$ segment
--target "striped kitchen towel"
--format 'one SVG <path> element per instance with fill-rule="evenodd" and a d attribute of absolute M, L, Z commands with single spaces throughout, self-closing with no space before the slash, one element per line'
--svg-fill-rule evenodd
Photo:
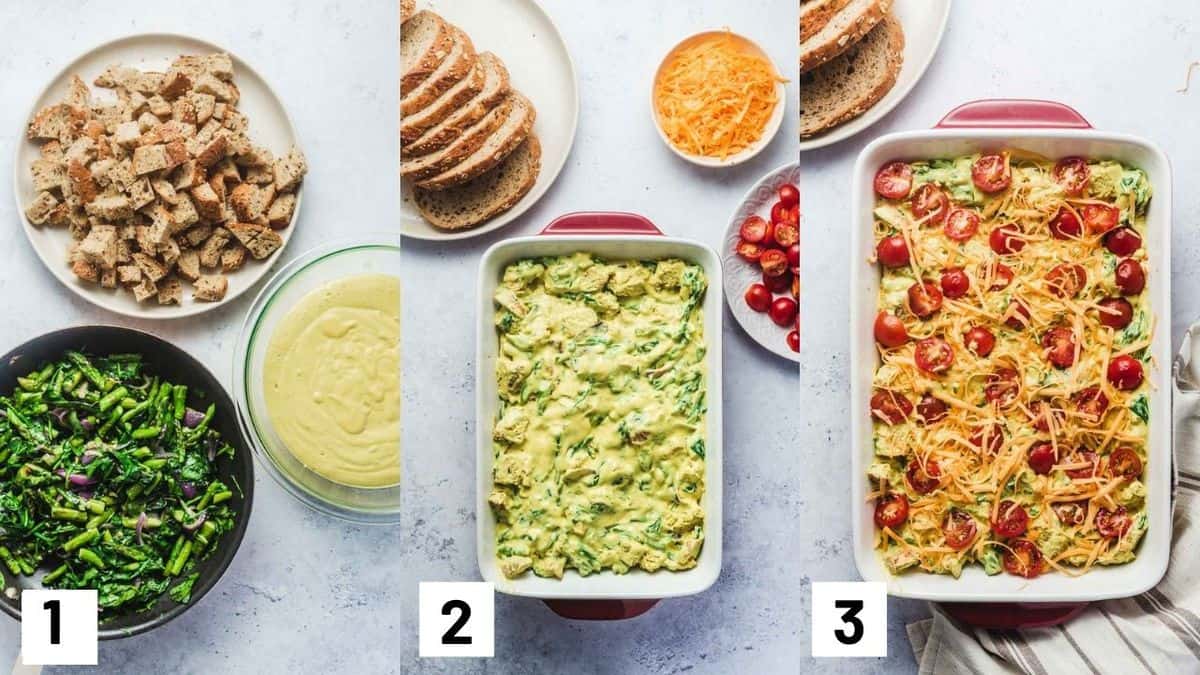
<path fill-rule="evenodd" d="M 1200 674 L 1200 531 L 1195 524 L 1200 515 L 1200 359 L 1180 358 L 1175 365 L 1174 417 L 1176 482 L 1171 563 L 1164 579 L 1154 589 L 1135 597 L 1095 603 L 1067 624 L 1053 627 L 1004 631 L 989 631 L 967 627 L 946 616 L 937 605 L 931 605 L 934 618 L 908 625 L 907 632 L 922 675 L 959 675 L 993 673 L 1028 673 L 1040 675 L 1065 675 L 1077 673 L 1130 674 Z M 1193 327 L 1185 338 L 1181 355 L 1191 355 L 1193 345 L 1200 349 L 1200 325 Z"/>

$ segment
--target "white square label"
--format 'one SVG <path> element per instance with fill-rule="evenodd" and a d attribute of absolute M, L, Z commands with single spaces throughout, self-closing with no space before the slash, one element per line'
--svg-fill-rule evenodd
<path fill-rule="evenodd" d="M 96 665 L 98 624 L 97 590 L 24 590 L 21 594 L 21 644 L 23 663 L 27 665 Z"/>
<path fill-rule="evenodd" d="M 422 582 L 419 586 L 419 657 L 494 657 L 494 584 L 482 582 Z"/>
<path fill-rule="evenodd" d="M 885 583 L 877 582 L 813 582 L 812 587 L 812 657 L 887 657 L 887 596 Z"/>

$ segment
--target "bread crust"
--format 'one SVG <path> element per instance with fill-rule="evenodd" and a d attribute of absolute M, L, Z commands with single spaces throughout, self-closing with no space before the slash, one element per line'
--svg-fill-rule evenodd
<path fill-rule="evenodd" d="M 444 190 L 467 182 L 483 174 L 499 164 L 524 142 L 529 135 L 536 120 L 536 110 L 528 99 L 518 92 L 514 92 L 513 96 L 516 100 L 513 114 L 523 114 L 523 119 L 518 127 L 501 140 L 500 144 L 484 157 L 475 158 L 474 153 L 447 171 L 416 183 L 416 187 L 428 190 Z"/>
<path fill-rule="evenodd" d="M 814 2 L 801 6 L 800 25 L 800 40 L 802 44 L 816 34 L 839 12 L 849 4 L 852 0 L 814 0 Z"/>
<path fill-rule="evenodd" d="M 449 55 L 454 42 L 454 30 L 451 25 L 435 13 L 425 10 L 409 18 L 436 22 L 437 34 L 424 51 L 420 54 L 408 55 L 411 61 L 406 65 L 401 64 L 404 69 L 401 75 L 400 87 L 402 92 L 411 91 L 417 87 L 431 75 Z M 402 53 L 402 62 L 406 59 Z"/>
<path fill-rule="evenodd" d="M 402 24 L 409 20 L 415 14 L 415 0 L 400 0 L 401 24 Z"/>
<path fill-rule="evenodd" d="M 415 88 L 405 88 L 402 83 L 400 108 L 402 118 L 420 111 L 438 99 L 442 94 L 471 73 L 477 60 L 477 55 L 473 44 L 469 37 L 460 28 L 449 26 L 453 36 L 453 43 L 461 45 L 462 50 L 456 58 L 452 51 L 445 58 L 455 60 L 446 64 L 441 64 Z"/>
<path fill-rule="evenodd" d="M 401 177 L 413 181 L 420 181 L 437 175 L 449 169 L 476 152 L 504 122 L 512 112 L 513 102 L 507 102 L 488 113 L 485 117 L 463 133 L 452 143 L 436 153 L 401 161 Z"/>
<path fill-rule="evenodd" d="M 868 6 L 839 33 L 818 43 L 805 44 L 805 40 L 801 42 L 800 73 L 806 73 L 832 60 L 857 44 L 888 16 L 891 8 L 892 0 L 872 0 Z M 843 7 L 843 11 L 850 11 Z"/>
<path fill-rule="evenodd" d="M 507 69 L 499 58 L 492 57 L 501 77 L 500 86 L 493 92 L 483 91 L 484 96 L 478 96 L 445 119 L 429 129 L 416 139 L 406 144 L 402 137 L 401 150 L 402 158 L 421 156 L 435 152 L 445 147 L 486 115 L 494 108 L 504 102 L 512 92 Z"/>
<path fill-rule="evenodd" d="M 816 118 L 801 111 L 800 138 L 810 138 L 845 123 L 862 115 L 879 101 L 894 87 L 903 64 L 903 53 L 905 42 L 903 30 L 898 20 L 889 15 L 875 30 L 886 31 L 885 57 L 887 65 L 878 79 L 865 88 L 859 97 L 845 99 L 841 106 L 831 114 Z M 837 70 L 840 62 L 827 64 L 826 68 Z M 865 75 L 870 74 L 860 68 L 856 72 Z M 854 57 L 855 53 L 847 53 L 846 58 Z M 806 83 L 802 77 L 801 91 Z M 817 71 L 814 75 L 821 75 L 823 71 Z"/>
<path fill-rule="evenodd" d="M 448 231 L 455 231 L 476 227 L 508 211 L 523 199 L 536 184 L 541 169 L 541 146 L 536 134 L 530 134 L 525 141 L 525 146 L 527 157 L 523 158 L 530 165 L 523 168 L 523 180 L 512 190 L 496 196 L 495 200 L 460 222 L 440 218 L 425 201 L 431 198 L 436 198 L 444 193 L 416 189 L 414 196 L 414 203 L 427 221 L 436 228 Z M 521 145 L 505 160 L 514 161 L 522 158 L 520 151 Z M 487 177 L 481 176 L 480 181 Z"/>
<path fill-rule="evenodd" d="M 400 132 L 402 145 L 415 141 L 426 131 L 442 122 L 462 106 L 476 97 L 485 86 L 486 76 L 485 67 L 480 57 L 471 73 L 462 81 L 449 89 L 429 106 L 413 114 L 402 118 Z"/>

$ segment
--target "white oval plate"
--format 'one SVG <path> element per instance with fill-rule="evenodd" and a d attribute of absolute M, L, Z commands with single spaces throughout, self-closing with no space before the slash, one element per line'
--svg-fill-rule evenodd
<path fill-rule="evenodd" d="M 401 233 L 405 236 L 427 240 L 455 240 L 476 237 L 503 227 L 519 217 L 539 200 L 554 182 L 564 166 L 575 138 L 579 112 L 578 84 L 575 69 L 567 47 L 555 24 L 535 0 L 427 0 L 418 4 L 418 9 L 430 9 L 461 28 L 468 34 L 478 51 L 492 51 L 504 61 L 510 73 L 511 84 L 531 100 L 537 112 L 534 128 L 542 147 L 541 171 L 534 186 L 513 208 L 474 228 L 452 231 L 441 230 L 432 226 L 422 218 L 412 201 L 412 189 L 406 180 L 402 182 Z"/>
<path fill-rule="evenodd" d="M 200 54 L 224 51 L 230 53 L 234 64 L 235 82 L 241 93 L 238 108 L 249 120 L 249 136 L 257 144 L 265 146 L 277 156 L 285 154 L 296 141 L 296 134 L 283 104 L 259 74 L 229 50 L 201 39 L 175 34 L 143 34 L 118 39 L 95 47 L 73 61 L 55 76 L 40 94 L 22 121 L 17 144 L 14 171 L 14 193 L 26 235 L 46 267 L 70 290 L 87 301 L 121 315 L 145 319 L 172 319 L 200 314 L 229 303 L 257 283 L 281 255 L 289 240 L 301 207 L 303 186 L 297 192 L 297 202 L 291 225 L 280 232 L 284 245 L 265 261 L 248 260 L 242 269 L 227 275 L 229 283 L 227 294 L 221 302 L 199 302 L 192 299 L 186 284 L 182 305 L 160 305 L 153 299 L 146 303 L 137 303 L 132 293 L 124 289 L 108 289 L 79 280 L 65 263 L 71 238 L 66 228 L 32 226 L 23 216 L 26 206 L 35 198 L 29 166 L 39 157 L 39 146 L 25 137 L 27 123 L 41 107 L 62 101 L 72 75 L 79 75 L 88 85 L 94 99 L 106 99 L 112 92 L 92 86 L 92 81 L 108 66 L 116 64 L 133 66 L 146 70 L 165 70 L 173 59 L 182 54 Z"/>
<path fill-rule="evenodd" d="M 910 92 L 923 75 L 934 57 L 945 31 L 951 7 L 951 0 L 895 0 L 892 11 L 902 24 L 905 35 L 904 62 L 896 82 L 890 91 L 863 115 L 813 138 L 800 140 L 799 147 L 801 152 L 823 147 L 848 138 L 868 128 L 895 108 Z"/>
<path fill-rule="evenodd" d="M 791 351 L 785 340 L 789 330 L 775 324 L 766 313 L 755 312 L 746 305 L 743 297 L 749 285 L 762 282 L 762 273 L 760 268 L 744 260 L 734 252 L 740 238 L 740 226 L 748 216 L 757 215 L 769 221 L 770 208 L 778 199 L 778 188 L 786 183 L 799 186 L 800 176 L 800 163 L 790 163 L 774 170 L 762 178 L 747 192 L 738 208 L 732 215 L 726 230 L 721 251 L 723 267 L 723 283 L 725 299 L 734 317 L 745 332 L 760 345 L 777 355 L 797 363 L 801 354 Z"/>

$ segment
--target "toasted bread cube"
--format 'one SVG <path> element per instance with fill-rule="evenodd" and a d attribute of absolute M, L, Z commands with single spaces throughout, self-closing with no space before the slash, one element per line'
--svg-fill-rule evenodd
<path fill-rule="evenodd" d="M 117 287 L 117 275 L 115 269 L 105 269 L 100 271 L 100 284 L 103 288 L 112 289 Z"/>
<path fill-rule="evenodd" d="M 223 120 L 228 109 L 228 104 L 221 102 L 217 102 L 214 106 L 213 114 L 213 118 L 219 120 Z"/>
<path fill-rule="evenodd" d="M 147 111 L 138 116 L 136 120 L 139 129 L 142 134 L 148 132 L 156 126 L 161 123 L 160 119 L 151 112 Z"/>
<path fill-rule="evenodd" d="M 142 177 L 127 188 L 126 193 L 130 198 L 133 210 L 140 210 L 154 201 L 155 194 L 152 188 L 151 182 L 147 177 Z"/>
<path fill-rule="evenodd" d="M 191 78 L 185 73 L 181 71 L 172 69 L 168 71 L 164 77 L 160 86 L 157 91 L 157 94 L 167 100 L 173 100 L 184 95 L 191 89 L 192 83 Z"/>
<path fill-rule="evenodd" d="M 261 186 L 272 185 L 274 181 L 274 175 L 273 168 L 269 165 L 264 166 L 255 166 L 246 168 L 246 182 Z"/>
<path fill-rule="evenodd" d="M 65 155 L 62 143 L 56 140 L 50 140 L 42 143 L 39 148 L 39 152 L 41 159 L 52 160 L 56 161 L 60 163 L 65 162 Z"/>
<path fill-rule="evenodd" d="M 182 303 L 183 291 L 182 283 L 176 277 L 168 277 L 158 284 L 157 297 L 159 305 L 178 305 Z"/>
<path fill-rule="evenodd" d="M 171 216 L 174 224 L 171 231 L 172 235 L 176 234 L 195 224 L 200 221 L 200 216 L 196 207 L 192 200 L 187 193 L 178 193 L 176 205 L 171 210 Z"/>
<path fill-rule="evenodd" d="M 191 193 L 196 209 L 202 218 L 212 221 L 221 221 L 223 214 L 223 201 L 208 183 L 202 183 L 192 188 Z"/>
<path fill-rule="evenodd" d="M 116 270 L 119 283 L 123 285 L 129 285 L 139 283 L 142 279 L 142 273 L 140 268 L 136 265 L 123 265 L 117 267 Z"/>
<path fill-rule="evenodd" d="M 221 160 L 209 170 L 209 175 L 219 175 L 227 185 L 241 182 L 241 176 L 237 167 L 232 158 L 226 157 Z"/>
<path fill-rule="evenodd" d="M 77 257 L 105 269 L 113 268 L 117 262 L 117 235 L 115 226 L 107 225 L 99 225 L 91 228 L 86 237 L 80 242 L 75 250 Z"/>
<path fill-rule="evenodd" d="M 151 113 L 160 120 L 170 116 L 172 111 L 171 105 L 166 99 L 156 94 L 149 97 L 147 102 Z"/>
<path fill-rule="evenodd" d="M 198 247 L 212 236 L 214 229 L 213 225 L 203 224 L 197 224 L 186 231 L 183 236 L 188 246 L 193 247 Z"/>
<path fill-rule="evenodd" d="M 176 121 L 194 126 L 198 123 L 198 115 L 194 104 L 189 98 L 179 98 L 172 102 L 172 121 Z"/>
<path fill-rule="evenodd" d="M 132 161 L 135 174 L 139 176 L 166 169 L 170 162 L 165 145 L 159 144 L 155 145 L 145 145 L 137 147 L 134 151 Z"/>
<path fill-rule="evenodd" d="M 166 170 L 171 170 L 181 165 L 189 159 L 185 144 L 183 140 L 177 140 L 166 144 L 165 149 L 167 157 L 167 165 Z"/>
<path fill-rule="evenodd" d="M 215 97 L 216 100 L 233 104 L 237 102 L 239 95 L 235 86 L 220 79 L 211 73 L 203 73 L 197 79 L 195 85 L 195 90 L 200 93 L 209 94 Z"/>
<path fill-rule="evenodd" d="M 287 156 L 274 161 L 275 187 L 278 192 L 293 192 L 303 178 L 307 171 L 307 163 L 303 154 L 298 148 L 292 147 Z"/>
<path fill-rule="evenodd" d="M 268 223 L 271 228 L 277 230 L 284 229 L 290 225 L 295 210 L 296 200 L 296 196 L 291 193 L 278 195 L 272 203 L 267 212 Z"/>
<path fill-rule="evenodd" d="M 203 245 L 200 251 L 200 263 L 203 267 L 210 268 L 220 266 L 221 254 L 226 244 L 231 238 L 230 232 L 226 229 L 221 227 L 216 227 L 212 232 L 208 239 L 204 241 Z"/>
<path fill-rule="evenodd" d="M 263 189 L 248 183 L 243 183 L 234 188 L 228 197 L 240 221 L 252 221 L 260 216 L 268 206 L 273 195 L 271 188 Z"/>
<path fill-rule="evenodd" d="M 66 165 L 62 162 L 49 159 L 36 159 L 32 164 L 33 187 L 38 192 L 63 189 L 67 182 Z"/>
<path fill-rule="evenodd" d="M 30 222 L 35 225 L 41 225 L 45 223 L 49 220 L 51 214 L 60 203 L 49 191 L 42 191 L 34 201 L 26 208 L 25 215 Z"/>
<path fill-rule="evenodd" d="M 91 203 L 98 195 L 98 187 L 89 169 L 78 161 L 73 161 L 68 164 L 67 170 L 70 192 L 83 204 Z"/>
<path fill-rule="evenodd" d="M 143 274 L 141 281 L 130 287 L 134 295 L 136 301 L 140 303 L 145 302 L 157 296 L 157 290 L 155 282 Z"/>
<path fill-rule="evenodd" d="M 261 146 L 251 144 L 248 152 L 240 155 L 235 159 L 236 163 L 240 166 L 252 167 L 269 166 L 273 164 L 274 160 L 274 156 L 268 148 Z"/>
<path fill-rule="evenodd" d="M 67 163 L 73 162 L 78 162 L 85 165 L 88 164 L 97 157 L 97 145 L 94 139 L 88 136 L 79 136 L 67 149 L 64 156 Z"/>
<path fill-rule="evenodd" d="M 231 273 L 236 271 L 244 265 L 247 255 L 247 249 L 239 245 L 231 245 L 224 249 L 220 258 L 222 272 Z"/>
<path fill-rule="evenodd" d="M 110 158 L 99 159 L 91 163 L 89 169 L 97 183 L 101 187 L 106 188 L 112 183 L 110 173 L 113 167 L 117 164 L 117 160 Z"/>
<path fill-rule="evenodd" d="M 159 256 L 165 268 L 169 270 L 175 265 L 179 258 L 182 251 L 178 244 L 173 238 L 169 238 L 159 249 Z"/>
<path fill-rule="evenodd" d="M 217 302 L 223 299 L 228 289 L 228 279 L 223 275 L 220 274 L 216 275 L 203 275 L 196 280 L 193 285 L 193 297 L 195 300 L 208 302 Z"/>
<path fill-rule="evenodd" d="M 130 199 L 122 194 L 104 194 L 86 205 L 86 210 L 89 215 L 95 216 L 105 221 L 115 221 L 130 217 L 133 213 L 134 209 Z M 116 241 L 115 227 L 112 240 Z M 105 266 L 111 267 L 112 263 Z"/>
<path fill-rule="evenodd" d="M 196 125 L 203 125 L 211 120 L 215 107 L 216 101 L 214 95 L 194 92 L 188 96 L 196 113 Z"/>
<path fill-rule="evenodd" d="M 182 250 L 176 264 L 176 270 L 178 274 L 189 281 L 195 281 L 201 274 L 200 261 L 199 252 L 193 249 Z"/>
<path fill-rule="evenodd" d="M 174 206 L 178 201 L 178 193 L 172 183 L 164 178 L 156 178 L 150 182 L 154 193 L 165 203 Z"/>
<path fill-rule="evenodd" d="M 138 144 L 141 135 L 139 126 L 136 121 L 129 121 L 118 124 L 115 135 L 115 140 L 117 144 L 123 147 L 132 149 Z"/>
<path fill-rule="evenodd" d="M 92 283 L 96 283 L 99 281 L 100 271 L 97 266 L 83 259 L 76 259 L 71 262 L 72 272 L 78 277 L 83 280 Z"/>
<path fill-rule="evenodd" d="M 231 81 L 234 76 L 232 60 L 230 54 L 223 52 L 206 55 L 204 58 L 204 68 L 218 78 L 225 81 Z"/>
<path fill-rule="evenodd" d="M 134 119 L 145 111 L 149 110 L 148 100 L 146 96 L 140 92 L 128 92 L 124 102 L 131 119 Z"/>
<path fill-rule="evenodd" d="M 283 240 L 279 235 L 268 227 L 251 223 L 231 223 L 228 227 L 229 232 L 244 246 L 248 249 L 252 257 L 260 260 L 268 257 L 282 246 Z"/>
<path fill-rule="evenodd" d="M 215 137 L 198 152 L 195 159 L 197 163 L 200 167 L 207 168 L 224 158 L 228 150 L 228 139 L 223 134 Z"/>
<path fill-rule="evenodd" d="M 205 181 L 205 170 L 194 160 L 188 160 L 179 166 L 173 174 L 173 185 L 176 190 L 186 190 Z"/>
<path fill-rule="evenodd" d="M 84 121 L 76 109 L 64 104 L 58 104 L 49 106 L 38 111 L 27 127 L 27 136 L 29 140 L 57 140 L 66 145 L 73 141 L 78 135 Z"/>
<path fill-rule="evenodd" d="M 133 254 L 133 259 L 144 275 L 154 283 L 156 283 L 167 275 L 167 270 L 161 263 L 149 255 L 143 252 L 138 252 Z"/>

